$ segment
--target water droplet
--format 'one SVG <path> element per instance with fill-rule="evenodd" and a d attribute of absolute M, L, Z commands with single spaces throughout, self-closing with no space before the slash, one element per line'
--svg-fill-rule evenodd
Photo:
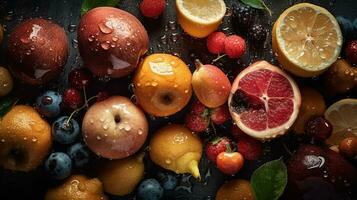
<path fill-rule="evenodd" d="M 5 139 L 2 138 L 1 141 L 3 143 L 5 143 Z"/>
<path fill-rule="evenodd" d="M 107 24 L 103 23 L 99 23 L 98 28 L 99 26 L 100 31 L 105 34 L 107 34 L 112 33 L 113 29 L 107 26 Z"/>
<path fill-rule="evenodd" d="M 160 42 L 165 45 L 167 44 L 167 39 L 166 35 L 164 35 L 160 37 Z"/>
<path fill-rule="evenodd" d="M 152 84 L 151 85 L 154 87 L 155 87 L 159 84 L 158 83 L 154 81 L 150 83 Z"/>
<path fill-rule="evenodd" d="M 76 39 L 72 39 L 72 47 L 76 49 L 78 48 L 78 40 Z"/>
<path fill-rule="evenodd" d="M 89 120 L 90 124 L 94 124 L 94 120 L 92 119 Z"/>
<path fill-rule="evenodd" d="M 165 162 L 166 164 L 170 165 L 172 161 L 170 159 L 166 159 Z"/>
<path fill-rule="evenodd" d="M 69 24 L 68 27 L 67 27 L 69 32 L 72 33 L 76 31 L 77 26 L 74 24 Z"/>
<path fill-rule="evenodd" d="M 110 49 L 110 44 L 106 43 L 108 42 L 105 42 L 101 43 L 101 45 L 102 49 L 106 50 Z"/>
<path fill-rule="evenodd" d="M 138 135 L 142 135 L 143 133 L 143 131 L 140 127 L 138 130 Z"/>
<path fill-rule="evenodd" d="M 177 33 L 172 33 L 171 36 L 171 41 L 175 43 L 176 41 L 177 43 L 178 39 L 179 34 Z"/>
<path fill-rule="evenodd" d="M 184 92 L 185 92 L 186 94 L 190 91 L 186 89 Z"/>
<path fill-rule="evenodd" d="M 101 136 L 99 135 L 97 135 L 96 138 L 97 140 L 101 140 Z"/>
<path fill-rule="evenodd" d="M 108 128 L 109 128 L 107 124 L 102 126 L 104 127 L 103 128 L 104 130 L 108 130 Z"/>
<path fill-rule="evenodd" d="M 118 36 L 113 36 L 112 39 L 114 42 L 118 41 L 119 37 L 118 39 Z"/>
<path fill-rule="evenodd" d="M 172 30 L 176 30 L 176 26 L 177 28 L 176 23 L 175 21 L 169 21 L 168 24 L 168 28 Z"/>
<path fill-rule="evenodd" d="M 32 138 L 32 142 L 37 142 L 38 141 L 37 138 Z"/>
<path fill-rule="evenodd" d="M 135 89 L 135 85 L 136 84 L 133 83 L 129 84 L 128 89 L 130 93 L 134 93 Z"/>

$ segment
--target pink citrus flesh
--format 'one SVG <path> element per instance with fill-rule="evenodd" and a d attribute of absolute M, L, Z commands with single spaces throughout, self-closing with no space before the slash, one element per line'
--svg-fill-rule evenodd
<path fill-rule="evenodd" d="M 297 117 L 301 101 L 301 96 L 297 85 L 291 77 L 277 67 L 272 65 L 265 61 L 260 61 L 251 65 L 241 72 L 234 81 L 228 103 L 232 117 L 239 128 L 247 134 L 255 138 L 262 140 L 268 140 L 276 137 L 285 134 L 293 124 Z"/>

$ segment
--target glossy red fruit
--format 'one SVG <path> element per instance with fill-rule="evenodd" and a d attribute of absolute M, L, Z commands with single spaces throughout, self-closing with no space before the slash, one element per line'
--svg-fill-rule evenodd
<path fill-rule="evenodd" d="M 339 152 L 343 155 L 348 158 L 357 158 L 357 137 L 348 137 L 344 139 L 340 142 L 338 149 L 339 147 Z"/>
<path fill-rule="evenodd" d="M 227 37 L 225 41 L 225 52 L 228 56 L 230 58 L 237 58 L 241 57 L 244 53 L 246 48 L 246 44 L 244 39 L 239 36 L 235 35 L 234 35 Z"/>
<path fill-rule="evenodd" d="M 345 49 L 345 53 L 347 57 L 348 60 L 355 64 L 357 64 L 357 40 L 353 40 L 355 41 L 350 41 L 347 45 Z"/>
<path fill-rule="evenodd" d="M 187 114 L 185 119 L 185 123 L 186 127 L 192 131 L 197 133 L 205 131 L 208 128 L 209 124 L 209 120 L 208 118 L 204 116 L 191 114 Z"/>
<path fill-rule="evenodd" d="M 331 136 L 333 128 L 329 121 L 322 117 L 316 117 L 311 119 L 306 123 L 305 128 L 305 132 L 312 137 L 316 139 L 321 141 L 325 140 Z"/>
<path fill-rule="evenodd" d="M 143 0 L 140 4 L 140 6 L 139 7 L 142 14 L 143 15 L 146 17 L 157 17 L 162 14 L 165 9 L 166 5 L 166 4 L 165 0 Z"/>
<path fill-rule="evenodd" d="M 202 104 L 199 100 L 194 100 L 191 106 L 191 110 L 190 111 L 192 114 L 199 115 L 203 113 L 207 108 L 206 106 Z"/>
<path fill-rule="evenodd" d="M 220 54 L 224 52 L 224 45 L 226 37 L 226 35 L 222 32 L 215 32 L 211 34 L 210 34 L 207 39 L 207 47 L 209 52 L 213 54 Z"/>
<path fill-rule="evenodd" d="M 224 123 L 230 119 L 231 118 L 229 110 L 227 105 L 225 103 L 224 105 L 217 108 L 212 109 L 211 112 L 211 119 L 214 124 L 219 125 Z"/>
<path fill-rule="evenodd" d="M 81 90 L 89 85 L 91 78 L 91 74 L 83 69 L 74 69 L 69 73 L 68 78 L 68 79 L 70 86 L 76 89 Z"/>
<path fill-rule="evenodd" d="M 262 143 L 259 141 L 247 135 L 240 138 L 237 143 L 238 152 L 240 152 L 246 160 L 256 160 L 260 158 L 262 154 Z"/>
<path fill-rule="evenodd" d="M 327 148 L 322 148 L 318 146 L 314 145 L 302 145 L 297 151 L 291 158 L 288 164 L 288 178 L 291 183 L 296 185 L 310 177 L 318 177 L 322 178 L 333 185 L 335 189 L 344 192 L 349 192 L 357 187 L 357 172 L 356 168 L 339 154 Z"/>
<path fill-rule="evenodd" d="M 216 138 L 206 144 L 206 150 L 205 148 L 207 158 L 212 161 L 215 162 L 216 162 L 217 157 L 220 153 L 225 152 L 231 149 L 231 142 L 232 142 L 229 138 L 225 137 L 221 138 Z"/>
<path fill-rule="evenodd" d="M 66 89 L 63 95 L 63 103 L 65 107 L 70 109 L 74 110 L 78 108 L 83 105 L 83 98 L 80 92 L 76 89 L 72 88 L 67 88 L 69 89 Z"/>
<path fill-rule="evenodd" d="M 237 173 L 243 167 L 244 163 L 244 159 L 242 155 L 240 153 L 236 152 L 221 152 L 217 157 L 217 168 L 222 172 L 228 175 L 233 175 Z"/>

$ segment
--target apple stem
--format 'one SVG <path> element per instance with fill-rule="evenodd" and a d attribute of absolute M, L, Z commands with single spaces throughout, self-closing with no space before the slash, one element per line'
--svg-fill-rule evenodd
<path fill-rule="evenodd" d="M 195 63 L 196 69 L 198 69 L 202 67 L 203 65 L 199 59 L 195 59 Z"/>

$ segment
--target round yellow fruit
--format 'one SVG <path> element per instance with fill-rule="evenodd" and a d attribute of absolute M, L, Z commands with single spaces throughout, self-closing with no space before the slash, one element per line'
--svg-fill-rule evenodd
<path fill-rule="evenodd" d="M 255 196 L 249 181 L 241 179 L 236 179 L 238 180 L 233 180 L 228 182 L 221 186 L 217 192 L 215 200 L 255 200 Z"/>
<path fill-rule="evenodd" d="M 186 173 L 190 173 L 196 178 L 200 178 L 200 173 L 198 167 L 199 160 L 201 159 L 202 153 L 202 143 L 199 137 L 193 134 L 192 132 L 182 125 L 177 125 L 175 124 L 166 126 L 157 131 L 153 136 L 150 142 L 150 157 L 153 162 L 158 165 L 168 170 L 170 170 L 178 174 Z"/>
<path fill-rule="evenodd" d="M 9 71 L 5 68 L 0 66 L 0 97 L 6 96 L 9 92 L 10 93 L 13 88 L 13 80 L 11 75 Z"/>
<path fill-rule="evenodd" d="M 340 54 L 342 43 L 343 41 L 341 31 L 337 21 L 333 15 L 323 8 L 309 3 L 299 3 L 285 10 L 279 17 L 275 23 L 272 32 L 272 44 L 273 50 L 277 55 L 278 60 L 285 69 L 298 76 L 305 77 L 309 77 L 316 76 L 322 73 L 335 62 Z"/>
<path fill-rule="evenodd" d="M 226 6 L 223 0 L 208 0 L 210 1 L 202 0 L 176 0 L 176 8 L 178 21 L 181 26 L 185 32 L 194 37 L 203 38 L 207 36 L 211 33 L 218 29 L 226 12 Z"/>
<path fill-rule="evenodd" d="M 118 160 L 109 161 L 100 169 L 99 178 L 102 181 L 105 192 L 114 195 L 123 196 L 129 194 L 134 191 L 139 182 L 141 181 L 144 176 L 144 165 L 143 161 L 144 153 L 136 156 Z"/>
<path fill-rule="evenodd" d="M 305 125 L 308 120 L 315 116 L 321 116 L 325 113 L 326 107 L 325 102 L 323 96 L 317 91 L 309 87 L 301 87 L 300 90 L 302 99 L 301 104 L 300 110 L 297 118 L 292 128 L 295 133 L 299 134 L 303 134 L 304 132 Z"/>
<path fill-rule="evenodd" d="M 48 190 L 45 196 L 45 200 L 107 200 L 108 198 L 104 193 L 102 187 L 102 183 L 96 178 L 89 178 L 83 175 L 73 175 L 67 179 L 63 184 L 57 187 Z"/>
<path fill-rule="evenodd" d="M 18 171 L 29 171 L 34 169 L 40 165 L 43 160 L 48 154 L 52 146 L 51 133 L 51 127 L 47 122 L 40 117 L 36 110 L 29 106 L 19 105 L 12 108 L 0 121 L 0 166 L 1 166 L 7 169 Z"/>
<path fill-rule="evenodd" d="M 152 115 L 160 117 L 168 116 L 174 114 L 184 108 L 190 100 L 192 93 L 191 83 L 192 75 L 187 65 L 180 59 L 178 57 L 167 54 L 154 54 L 145 58 L 138 69 L 133 81 L 135 86 L 134 92 L 138 102 L 144 111 Z"/>

